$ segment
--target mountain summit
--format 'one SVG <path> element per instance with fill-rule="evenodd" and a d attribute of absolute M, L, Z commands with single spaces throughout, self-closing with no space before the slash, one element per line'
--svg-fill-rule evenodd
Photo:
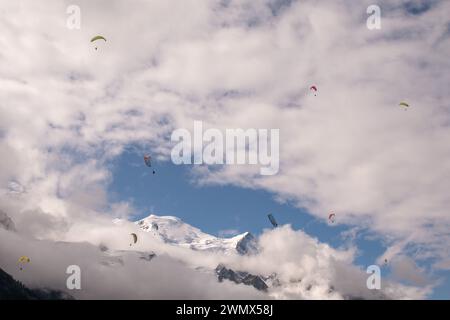
<path fill-rule="evenodd" d="M 219 252 L 226 253 L 251 254 L 257 252 L 257 245 L 255 237 L 251 233 L 247 232 L 230 238 L 221 238 L 205 233 L 198 229 L 184 222 L 179 218 L 171 216 L 158 216 L 153 214 L 135 223 L 143 230 L 161 238 L 164 242 L 192 249 L 193 250 Z"/>

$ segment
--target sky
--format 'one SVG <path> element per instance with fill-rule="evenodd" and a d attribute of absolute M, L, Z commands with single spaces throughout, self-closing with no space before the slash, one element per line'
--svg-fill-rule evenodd
<path fill-rule="evenodd" d="M 164 163 L 153 163 L 154 168 L 157 173 L 153 175 L 151 169 L 145 167 L 139 154 L 128 151 L 112 163 L 113 182 L 110 186 L 109 193 L 114 200 L 131 202 L 135 208 L 134 215 L 130 220 L 140 220 L 151 214 L 175 216 L 207 233 L 221 237 L 228 237 L 248 231 L 255 235 L 260 236 L 265 230 L 273 228 L 267 217 L 267 213 L 273 213 L 279 225 L 290 224 L 294 230 L 301 230 L 335 248 L 347 248 L 350 242 L 358 248 L 358 252 L 354 259 L 354 263 L 364 269 L 376 263 L 377 258 L 382 255 L 388 246 L 380 237 L 371 233 L 366 229 L 356 229 L 351 225 L 331 224 L 327 222 L 327 213 L 321 220 L 310 215 L 308 211 L 297 207 L 292 204 L 278 201 L 273 194 L 264 191 L 241 188 L 233 186 L 204 186 L 196 184 L 192 176 L 190 166 L 180 166 Z M 448 289 L 450 284 L 448 280 L 448 272 L 433 273 L 433 278 L 443 279 L 428 298 L 435 299 L 448 299 Z M 394 271 L 385 267 L 382 271 L 383 276 L 394 277 Z M 421 262 L 419 266 L 428 267 L 427 263 Z"/>
<path fill-rule="evenodd" d="M 450 33 L 449 1 L 432 0 L 396 0 L 376 1 L 381 10 L 381 29 L 368 30 L 366 9 L 374 1 L 348 1 L 216 0 L 106 1 L 14 1 L 0 0 L 0 60 L 0 151 L 0 207 L 29 238 L 24 244 L 46 247 L 45 241 L 87 242 L 95 246 L 113 236 L 114 230 L 103 225 L 115 217 L 134 221 L 151 214 L 176 216 L 210 234 L 228 236 L 249 231 L 260 237 L 270 253 L 273 248 L 267 239 L 287 237 L 294 243 L 308 237 L 303 252 L 316 252 L 317 261 L 327 261 L 326 266 L 339 268 L 330 260 L 350 259 L 352 268 L 393 261 L 386 272 L 399 297 L 450 299 L 450 213 L 450 143 L 449 71 Z M 206 128 L 222 130 L 238 128 L 280 129 L 280 169 L 276 175 L 264 176 L 252 165 L 176 165 L 171 162 L 172 132 L 183 127 L 191 131 L 194 121 L 201 120 Z M 274 297 L 328 297 L 320 290 L 312 294 L 290 288 Z M 69 29 L 70 4 L 80 7 L 80 28 Z M 146 152 L 152 154 L 156 175 L 152 175 L 141 159 Z M 291 225 L 272 231 L 266 214 L 273 213 L 281 225 Z M 298 255 L 294 263 L 308 271 L 311 264 Z M 89 40 L 100 33 L 108 41 L 94 44 Z M 336 214 L 336 223 L 331 226 L 326 222 L 330 210 Z M 255 268 L 255 261 L 235 261 L 237 265 Z M 342 297 L 356 289 L 342 283 Z M 334 269 L 328 269 L 316 277 L 328 277 Z M 290 265 L 289 256 L 280 254 L 280 259 Z M 406 110 L 398 105 L 402 100 L 411 106 Z M 283 274 L 287 280 L 291 271 L 287 266 Z M 318 86 L 317 97 L 308 88 Z M 0 251 L 2 258 L 13 252 Z"/>

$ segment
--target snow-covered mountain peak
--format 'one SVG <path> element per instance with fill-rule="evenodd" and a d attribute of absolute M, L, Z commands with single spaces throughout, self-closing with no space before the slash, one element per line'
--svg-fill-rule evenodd
<path fill-rule="evenodd" d="M 171 216 L 159 216 L 152 214 L 136 223 L 141 229 L 153 235 L 161 238 L 164 242 L 189 248 L 195 250 L 204 250 L 218 252 L 231 253 L 248 254 L 256 251 L 256 239 L 248 232 L 229 238 L 221 238 L 203 232 L 199 229 L 192 226 L 184 222 L 179 218 Z"/>

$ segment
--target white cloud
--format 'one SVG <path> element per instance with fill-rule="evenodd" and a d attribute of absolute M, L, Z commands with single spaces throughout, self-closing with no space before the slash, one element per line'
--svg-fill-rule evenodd
<path fill-rule="evenodd" d="M 411 258 L 404 256 L 400 256 L 393 260 L 390 264 L 393 271 L 393 276 L 396 280 L 403 281 L 419 286 L 423 286 L 431 282 L 427 278 L 425 274 L 425 270 L 418 267 L 415 262 Z"/>
<path fill-rule="evenodd" d="M 230 283 L 219 283 L 213 273 L 198 272 L 176 259 L 164 254 L 149 261 L 139 258 L 146 253 L 124 252 L 114 255 L 100 251 L 98 247 L 86 242 L 80 243 L 37 241 L 21 237 L 15 234 L 0 231 L 0 253 L 2 257 L 2 268 L 29 287 L 36 288 L 48 288 L 65 291 L 79 299 L 250 299 L 264 299 L 264 296 L 253 288 L 245 286 L 236 286 Z M 68 276 L 65 272 L 69 265 L 78 265 L 81 269 L 81 290 L 66 290 L 66 280 Z M 18 254 L 29 256 L 31 261 L 21 272 L 16 264 Z M 108 236 L 115 236 L 111 232 Z"/>
<path fill-rule="evenodd" d="M 325 244 L 320 243 L 301 231 L 294 231 L 288 226 L 266 231 L 260 239 L 260 253 L 251 256 L 195 251 L 162 242 L 151 234 L 140 230 L 137 225 L 124 221 L 114 224 L 108 219 L 97 218 L 85 223 L 78 223 L 70 228 L 63 241 L 36 240 L 30 237 L 27 230 L 13 232 L 0 229 L 0 244 L 1 268 L 28 286 L 66 291 L 78 299 L 275 299 L 335 299 L 354 298 L 377 299 L 385 298 L 404 299 L 423 299 L 431 292 L 428 287 L 405 285 L 383 279 L 382 291 L 371 291 L 366 288 L 366 275 L 364 271 L 353 265 L 354 250 L 336 250 Z M 276 275 L 269 281 L 274 281 L 266 294 L 248 286 L 237 285 L 229 281 L 218 282 L 213 270 L 220 262 L 236 271 L 243 270 L 262 276 Z M 78 265 L 81 269 L 81 291 L 68 291 L 65 285 L 68 275 L 64 272 L 69 265 Z M 16 266 L 17 256 L 29 256 L 32 261 L 21 270 Z M 139 240 L 134 246 L 130 247 L 130 232 L 137 232 Z M 148 256 L 153 251 L 157 256 L 150 260 L 140 258 Z"/>

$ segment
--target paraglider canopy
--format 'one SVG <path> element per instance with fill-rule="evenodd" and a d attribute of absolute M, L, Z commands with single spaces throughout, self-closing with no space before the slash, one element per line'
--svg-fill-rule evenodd
<path fill-rule="evenodd" d="M 30 263 L 30 261 L 31 261 L 29 257 L 25 256 L 21 256 L 18 260 L 18 262 L 20 270 L 23 270 L 23 266 L 26 264 Z"/>
<path fill-rule="evenodd" d="M 135 233 L 131 233 L 131 235 L 133 238 L 133 243 L 129 245 L 131 246 L 133 244 L 137 243 L 138 238 L 136 234 Z"/>
<path fill-rule="evenodd" d="M 96 36 L 95 36 L 89 41 L 92 43 L 99 40 L 104 40 L 105 42 L 107 41 L 106 38 L 102 37 L 104 36 L 98 35 Z M 98 49 L 96 45 L 95 50 L 97 50 Z"/>
<path fill-rule="evenodd" d="M 406 109 L 407 108 L 409 107 L 409 104 L 403 101 L 399 103 L 399 106 L 401 106 Z"/>
<path fill-rule="evenodd" d="M 335 221 L 335 217 L 337 216 L 333 213 L 330 213 L 328 217 L 329 221 L 332 223 L 336 222 Z"/>
<path fill-rule="evenodd" d="M 106 43 L 106 38 L 102 37 L 104 36 L 98 35 L 96 36 L 91 39 L 91 43 L 92 42 L 99 40 L 104 40 Z"/>
<path fill-rule="evenodd" d="M 273 215 L 272 214 L 268 214 L 268 217 L 270 221 L 274 228 L 275 228 L 279 225 L 278 224 L 275 219 Z"/>
<path fill-rule="evenodd" d="M 144 155 L 144 160 L 145 164 L 149 167 L 151 167 L 151 156 L 149 155 Z"/>
<path fill-rule="evenodd" d="M 152 167 L 151 160 L 151 156 L 149 155 L 144 155 L 144 161 L 146 165 L 146 166 L 151 167 Z M 156 173 L 154 169 L 153 172 L 154 175 Z"/>
<path fill-rule="evenodd" d="M 26 256 L 21 256 L 18 261 L 20 263 L 28 263 L 30 262 L 30 258 L 29 258 Z"/>
<path fill-rule="evenodd" d="M 314 85 L 313 84 L 310 88 L 310 90 L 314 91 L 314 95 L 316 96 L 317 95 L 316 92 L 318 91 L 316 86 Z"/>

